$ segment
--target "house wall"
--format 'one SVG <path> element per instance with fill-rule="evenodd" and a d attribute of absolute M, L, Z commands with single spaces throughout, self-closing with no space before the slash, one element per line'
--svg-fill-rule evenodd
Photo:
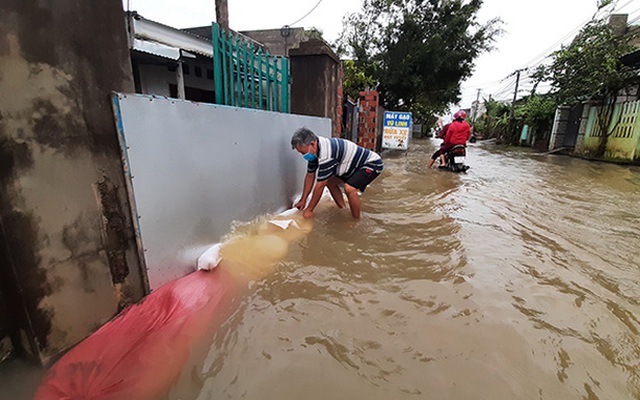
<path fill-rule="evenodd" d="M 135 55 L 133 59 L 137 64 L 142 94 L 150 94 L 168 97 L 171 97 L 170 85 L 176 85 L 177 81 L 175 69 L 177 64 L 167 61 L 167 65 L 157 64 L 147 64 L 137 61 Z M 200 89 L 212 92 L 214 91 L 213 71 L 213 64 L 212 60 L 188 60 L 183 62 L 187 67 L 183 69 L 183 73 L 185 87 Z M 197 74 L 196 66 L 200 69 L 200 76 L 195 75 Z M 168 68 L 170 64 L 174 64 L 172 68 Z M 188 95 L 186 100 L 190 100 Z"/>
<path fill-rule="evenodd" d="M 9 317 L 0 330 L 13 332 L 13 346 L 24 351 L 43 363 L 91 333 L 125 306 L 140 299 L 144 293 L 144 284 L 136 248 L 120 153 L 109 96 L 112 90 L 133 91 L 133 82 L 121 2 L 48 0 L 4 2 L 0 16 L 0 117 L 0 289 Z"/>
<path fill-rule="evenodd" d="M 640 146 L 640 101 L 635 101 L 616 104 L 607 132 L 610 133 L 608 138 L 604 156 L 610 158 L 629 160 L 635 160 L 640 158 L 640 153 L 637 151 Z M 579 154 L 591 155 L 596 153 L 602 140 L 600 130 L 597 121 L 597 107 L 584 105 L 586 110 L 588 107 L 588 119 L 585 134 L 581 144 L 575 148 Z"/>
<path fill-rule="evenodd" d="M 143 65 L 138 65 L 140 80 L 141 92 L 147 94 L 152 94 L 169 97 L 170 95 L 169 84 L 176 84 L 176 73 L 168 70 L 167 66 L 161 65 Z"/>
<path fill-rule="evenodd" d="M 556 110 L 553 126 L 549 143 L 548 150 L 553 150 L 562 147 L 567 129 L 568 120 L 571 108 L 567 106 L 559 106 Z"/>

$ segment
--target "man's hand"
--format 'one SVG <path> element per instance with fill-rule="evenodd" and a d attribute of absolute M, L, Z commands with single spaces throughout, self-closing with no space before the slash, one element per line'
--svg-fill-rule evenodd
<path fill-rule="evenodd" d="M 313 211 L 306 209 L 303 212 L 303 218 L 313 218 Z"/>
<path fill-rule="evenodd" d="M 301 200 L 296 203 L 295 202 L 294 208 L 301 210 L 304 208 L 306 202 L 301 199 Z"/>

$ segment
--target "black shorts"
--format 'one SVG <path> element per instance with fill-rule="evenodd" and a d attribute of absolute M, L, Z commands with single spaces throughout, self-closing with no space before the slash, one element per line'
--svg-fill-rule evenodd
<path fill-rule="evenodd" d="M 368 167 L 362 167 L 354 173 L 354 174 L 347 178 L 343 177 L 338 177 L 341 179 L 347 184 L 358 189 L 359 191 L 364 192 L 366 188 L 372 181 L 378 177 L 380 173 Z"/>

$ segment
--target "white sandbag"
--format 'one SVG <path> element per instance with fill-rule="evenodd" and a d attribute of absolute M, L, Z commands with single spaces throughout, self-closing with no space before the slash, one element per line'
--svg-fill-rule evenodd
<path fill-rule="evenodd" d="M 215 268 L 220 262 L 222 258 L 220 254 L 221 244 L 222 243 L 218 243 L 208 248 L 198 259 L 197 262 L 197 270 L 211 270 Z"/>
<path fill-rule="evenodd" d="M 293 215 L 297 212 L 300 211 L 296 208 L 291 208 L 289 209 L 284 211 L 278 214 L 278 216 L 285 217 L 289 217 Z"/>
<path fill-rule="evenodd" d="M 299 229 L 300 228 L 296 222 L 294 221 L 296 220 L 289 219 L 285 220 L 273 220 L 267 221 L 271 224 L 279 227 L 284 230 L 292 226 Z"/>

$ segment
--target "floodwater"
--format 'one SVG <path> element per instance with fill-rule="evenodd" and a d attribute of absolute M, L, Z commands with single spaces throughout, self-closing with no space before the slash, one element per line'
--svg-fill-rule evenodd
<path fill-rule="evenodd" d="M 290 245 L 272 272 L 251 281 L 237 308 L 207 346 L 197 350 L 205 361 L 186 367 L 168 397 L 172 399 L 257 399 L 262 400 L 367 399 L 640 399 L 640 169 L 532 153 L 525 149 L 501 150 L 486 142 L 470 145 L 467 159 L 472 168 L 463 176 L 425 167 L 439 140 L 416 140 L 407 153 L 385 153 L 385 170 L 363 195 L 363 218 L 352 222 L 349 211 L 328 206 L 317 211 L 310 233 Z"/>

